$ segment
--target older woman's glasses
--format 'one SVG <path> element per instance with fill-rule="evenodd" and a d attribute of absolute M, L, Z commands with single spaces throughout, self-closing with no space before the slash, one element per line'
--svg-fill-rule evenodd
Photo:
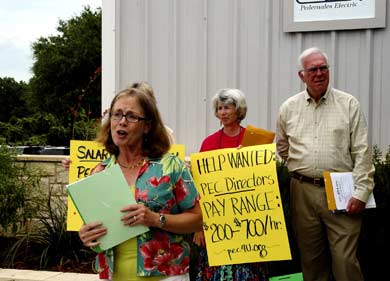
<path fill-rule="evenodd" d="M 146 118 L 134 115 L 133 113 L 126 113 L 125 115 L 122 111 L 118 111 L 110 114 L 110 118 L 113 120 L 118 121 L 122 120 L 123 117 L 125 117 L 125 118 L 128 122 L 135 123 L 140 121 L 147 120 Z"/>

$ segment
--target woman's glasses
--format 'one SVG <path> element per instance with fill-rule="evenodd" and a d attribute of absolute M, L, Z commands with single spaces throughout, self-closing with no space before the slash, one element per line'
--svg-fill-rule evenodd
<path fill-rule="evenodd" d="M 113 120 L 118 121 L 122 120 L 123 116 L 128 122 L 135 123 L 136 123 L 140 121 L 146 120 L 148 120 L 144 117 L 137 116 L 132 113 L 127 113 L 125 114 L 121 111 L 117 111 L 110 114 L 110 118 Z"/>

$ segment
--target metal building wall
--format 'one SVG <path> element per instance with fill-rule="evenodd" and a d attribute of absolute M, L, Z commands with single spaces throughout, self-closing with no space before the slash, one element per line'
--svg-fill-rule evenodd
<path fill-rule="evenodd" d="M 163 119 L 175 132 L 178 143 L 187 144 L 187 155 L 197 151 L 203 138 L 218 129 L 219 124 L 211 109 L 210 100 L 218 88 L 240 88 L 246 94 L 248 105 L 248 114 L 243 123 L 274 130 L 279 106 L 288 97 L 303 89 L 297 74 L 297 56 L 305 49 L 312 46 L 318 46 L 328 54 L 331 67 L 331 82 L 335 87 L 353 94 L 360 100 L 369 125 L 371 142 L 386 150 L 390 142 L 390 132 L 389 127 L 390 109 L 390 32 L 388 27 L 381 29 L 287 33 L 283 32 L 283 0 L 106 0 L 103 4 L 103 109 L 108 107 L 113 94 L 131 82 L 142 80 L 150 82 L 154 88 Z M 390 6 L 387 0 L 387 16 Z"/>

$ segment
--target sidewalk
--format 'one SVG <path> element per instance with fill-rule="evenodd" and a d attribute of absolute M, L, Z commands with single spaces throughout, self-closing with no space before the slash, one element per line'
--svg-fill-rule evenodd
<path fill-rule="evenodd" d="M 42 271 L 26 270 L 4 269 L 0 269 L 0 281 L 40 281 L 44 280 L 51 281 L 98 281 L 98 275 L 96 274 L 67 273 L 50 271 Z"/>

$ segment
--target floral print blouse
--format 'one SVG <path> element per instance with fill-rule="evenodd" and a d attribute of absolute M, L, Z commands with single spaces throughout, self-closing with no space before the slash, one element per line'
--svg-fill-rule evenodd
<path fill-rule="evenodd" d="M 195 206 L 199 200 L 199 196 L 194 184 L 191 174 L 186 166 L 177 156 L 167 153 L 163 157 L 156 159 L 150 159 L 144 163 L 139 172 L 135 185 L 135 199 L 140 204 L 144 204 L 154 212 L 170 214 L 178 214 Z M 180 275 L 189 272 L 190 256 L 190 244 L 184 239 L 184 235 L 165 231 L 159 228 L 150 227 L 149 231 L 137 237 L 137 245 L 139 250 L 137 254 L 137 276 L 165 276 Z M 110 278 L 112 272 L 114 260 L 113 248 L 104 253 L 98 254 L 96 265 L 101 279 L 105 279 Z M 115 164 L 116 162 L 115 156 L 111 156 L 96 167 L 92 173 L 99 172 Z"/>

